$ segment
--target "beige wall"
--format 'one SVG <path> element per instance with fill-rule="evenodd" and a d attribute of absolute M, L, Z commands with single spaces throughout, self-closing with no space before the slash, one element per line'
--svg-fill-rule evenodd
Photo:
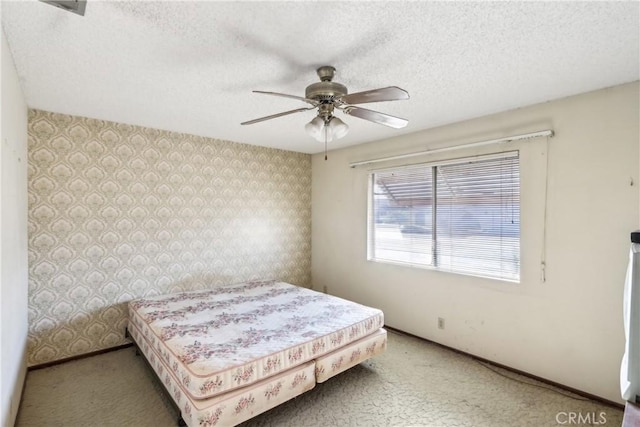
<path fill-rule="evenodd" d="M 638 82 L 386 140 L 330 152 L 328 162 L 320 154 L 312 157 L 312 237 L 313 243 L 312 266 L 313 287 L 383 309 L 389 326 L 615 401 L 620 400 L 619 367 L 623 351 L 622 292 L 629 246 L 629 232 L 639 227 L 639 86 Z M 415 268 L 366 261 L 368 167 L 349 168 L 347 163 L 529 132 L 553 128 L 556 137 L 445 153 L 421 159 L 432 160 L 518 148 L 521 156 L 521 251 L 522 283 L 515 284 Z M 437 317 L 446 318 L 446 329 L 437 329 Z M 546 281 L 541 281 L 541 262 L 546 261 Z M 398 165 L 401 161 L 381 163 L 370 168 Z"/>
<path fill-rule="evenodd" d="M 262 278 L 273 278 L 304 286 L 310 286 L 311 248 L 311 176 L 309 155 L 35 110 L 31 110 L 29 116 L 29 365 L 38 364 L 123 344 L 126 321 L 126 302 L 137 297 L 184 290 L 202 289 L 213 285 Z"/>
<path fill-rule="evenodd" d="M 26 372 L 26 350 L 28 322 L 27 313 L 27 154 L 27 109 L 9 48 L 5 38 L 4 31 L 0 30 L 2 39 L 1 44 L 2 79 L 1 88 L 2 95 L 0 157 L 0 338 L 1 343 L 0 400 L 0 420 L 3 426 L 10 426 L 14 424 Z"/>

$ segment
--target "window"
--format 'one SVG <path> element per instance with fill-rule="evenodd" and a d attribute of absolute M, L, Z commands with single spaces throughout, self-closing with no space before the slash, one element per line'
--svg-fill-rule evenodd
<path fill-rule="evenodd" d="M 428 267 L 451 272 L 516 281 L 520 279 L 520 180 L 518 151 L 432 164 L 417 165 L 371 173 L 369 233 L 369 260 L 392 262 Z"/>

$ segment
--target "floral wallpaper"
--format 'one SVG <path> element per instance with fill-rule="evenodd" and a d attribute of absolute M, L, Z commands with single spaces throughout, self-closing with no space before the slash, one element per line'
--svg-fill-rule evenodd
<path fill-rule="evenodd" d="M 135 298 L 185 290 L 195 290 L 252 279 L 275 279 L 303 286 L 311 285 L 311 160 L 310 155 L 37 110 L 29 110 L 28 180 L 29 272 L 29 365 L 36 365 L 123 344 L 126 321 L 126 302 Z"/>

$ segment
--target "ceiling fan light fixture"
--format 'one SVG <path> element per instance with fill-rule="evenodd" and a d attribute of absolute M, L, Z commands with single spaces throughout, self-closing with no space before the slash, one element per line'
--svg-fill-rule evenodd
<path fill-rule="evenodd" d="M 335 139 L 339 139 L 345 136 L 348 132 L 349 126 L 338 118 L 334 116 L 330 117 L 328 121 L 326 121 L 320 116 L 316 116 L 315 118 L 305 125 L 305 130 L 308 135 L 320 142 L 330 142 Z"/>
<path fill-rule="evenodd" d="M 334 116 L 330 120 L 328 124 L 327 124 L 334 139 L 339 139 L 345 136 L 348 132 L 349 126 L 340 119 Z"/>
<path fill-rule="evenodd" d="M 324 141 L 324 134 L 323 130 L 324 126 L 324 120 L 320 116 L 316 116 L 315 118 L 305 125 L 305 130 L 308 135 L 315 139 L 319 141 Z"/>

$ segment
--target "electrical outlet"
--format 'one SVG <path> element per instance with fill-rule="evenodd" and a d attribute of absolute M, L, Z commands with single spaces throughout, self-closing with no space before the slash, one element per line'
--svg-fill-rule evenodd
<path fill-rule="evenodd" d="M 444 330 L 445 328 L 445 319 L 440 317 L 438 317 L 438 329 L 440 329 Z"/>

